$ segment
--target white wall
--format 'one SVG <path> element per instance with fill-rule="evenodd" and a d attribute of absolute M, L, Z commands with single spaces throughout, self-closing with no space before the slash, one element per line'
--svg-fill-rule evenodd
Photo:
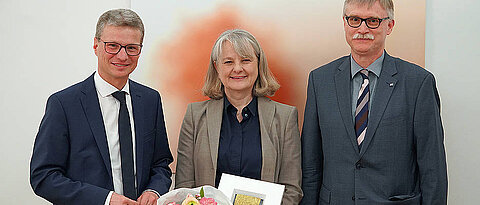
<path fill-rule="evenodd" d="M 130 0 L 96 0 L 66 1 L 62 0 L 34 1 L 1 0 L 0 5 L 0 16 L 2 23 L 0 29 L 0 113 L 0 199 L 1 204 L 47 204 L 44 200 L 34 196 L 29 184 L 29 161 L 32 150 L 33 141 L 43 114 L 47 97 L 52 93 L 84 79 L 96 69 L 96 59 L 92 47 L 96 21 L 101 13 L 111 8 L 130 8 Z M 456 1 L 446 0 L 427 0 L 426 59 L 426 68 L 435 74 L 442 101 L 442 113 L 445 131 L 449 178 L 449 204 L 476 204 L 476 197 L 480 192 L 478 171 L 480 167 L 480 136 L 476 131 L 480 122 L 480 87 L 476 82 L 480 77 L 480 67 L 477 63 L 480 57 L 480 53 L 477 49 L 480 45 L 479 37 L 480 25 L 476 24 L 475 16 L 480 8 L 480 2 L 473 0 Z M 133 77 L 142 83 L 142 71 L 136 70 Z"/>
<path fill-rule="evenodd" d="M 29 164 L 33 143 L 39 124 L 44 112 L 46 101 L 49 95 L 74 83 L 84 79 L 96 69 L 96 57 L 92 49 L 96 23 L 99 16 L 105 11 L 112 8 L 130 8 L 130 0 L 86 0 L 76 1 L 54 0 L 43 1 L 27 0 L 0 0 L 0 19 L 2 19 L 0 30 L 0 147 L 0 204 L 48 204 L 46 201 L 36 196 L 31 189 L 29 183 Z"/>
<path fill-rule="evenodd" d="M 442 102 L 442 114 L 445 133 L 449 181 L 449 204 L 479 204 L 478 196 L 480 192 L 480 136 L 479 132 L 480 126 L 480 54 L 479 50 L 480 44 L 479 36 L 480 26 L 476 20 L 480 5 L 480 1 L 474 0 L 453 1 L 449 0 L 427 0 L 426 39 L 426 68 L 434 73 Z"/>

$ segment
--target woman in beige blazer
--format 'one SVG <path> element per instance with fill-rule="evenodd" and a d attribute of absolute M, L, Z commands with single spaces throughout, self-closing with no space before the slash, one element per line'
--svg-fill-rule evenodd
<path fill-rule="evenodd" d="M 186 187 L 190 188 L 205 185 L 216 186 L 218 162 L 222 162 L 224 154 L 219 156 L 219 146 L 224 146 L 221 142 L 225 119 L 224 105 L 233 106 L 237 123 L 242 123 L 247 117 L 245 110 L 252 107 L 253 101 L 257 107 L 252 109 L 258 113 L 258 123 L 254 126 L 259 128 L 259 143 L 252 142 L 236 144 L 235 146 L 245 146 L 243 150 L 249 150 L 248 146 L 257 145 L 261 148 L 261 156 L 256 156 L 260 161 L 261 166 L 259 176 L 261 180 L 285 185 L 285 191 L 281 204 L 298 204 L 302 198 L 301 183 L 301 157 L 300 138 L 298 126 L 298 113 L 295 107 L 279 103 L 271 100 L 264 96 L 273 96 L 280 86 L 269 69 L 264 52 L 253 35 L 244 30 L 237 29 L 226 31 L 220 35 L 213 47 L 210 59 L 210 63 L 202 93 L 212 99 L 206 101 L 189 104 L 182 125 L 179 138 L 175 184 L 175 188 Z"/>

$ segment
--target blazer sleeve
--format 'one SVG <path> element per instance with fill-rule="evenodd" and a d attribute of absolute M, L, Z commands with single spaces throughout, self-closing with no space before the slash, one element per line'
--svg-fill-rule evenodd
<path fill-rule="evenodd" d="M 35 193 L 40 196 L 55 204 L 103 204 L 109 192 L 109 190 L 90 184 L 70 179 L 65 175 L 68 164 L 69 146 L 70 148 L 69 139 L 68 122 L 61 102 L 55 94 L 48 98 L 45 114 L 41 122 L 35 141 L 30 166 L 30 183 Z"/>
<path fill-rule="evenodd" d="M 160 96 L 157 92 L 157 111 L 155 145 L 152 163 L 150 173 L 150 182 L 146 189 L 152 189 L 156 191 L 160 194 L 164 194 L 168 192 L 172 183 L 171 179 L 172 173 L 169 165 L 173 160 L 170 150 L 167 137 L 164 118 L 161 100 Z"/>
<path fill-rule="evenodd" d="M 420 187 L 422 195 L 422 204 L 432 204 L 439 205 L 447 203 L 447 174 L 445 153 L 444 146 L 444 134 L 440 114 L 440 101 L 433 75 L 429 73 L 424 80 L 419 90 L 415 106 L 414 123 L 414 134 L 416 145 L 416 151 L 420 177 Z"/>
<path fill-rule="evenodd" d="M 298 125 L 298 112 L 296 108 L 293 108 L 289 114 L 285 130 L 285 140 L 283 145 L 282 158 L 278 181 L 281 184 L 285 185 L 285 190 L 282 201 L 282 204 L 287 205 L 298 204 L 303 196 L 301 188 L 301 180 L 302 176 L 301 169 L 301 160 L 300 135 Z"/>
<path fill-rule="evenodd" d="M 175 178 L 175 188 L 191 188 L 195 186 L 195 179 L 194 156 L 194 144 L 195 146 L 194 137 L 194 130 L 192 108 L 192 104 L 187 105 L 187 110 L 183 120 L 179 136 L 177 159 L 176 173 Z"/>
<path fill-rule="evenodd" d="M 302 188 L 304 195 L 301 204 L 306 205 L 318 204 L 319 197 L 318 196 L 322 182 L 323 164 L 323 156 L 321 134 L 317 109 L 317 104 L 313 74 L 311 71 L 309 78 L 307 92 L 307 97 L 305 109 L 303 126 L 301 139 L 302 153 Z"/>

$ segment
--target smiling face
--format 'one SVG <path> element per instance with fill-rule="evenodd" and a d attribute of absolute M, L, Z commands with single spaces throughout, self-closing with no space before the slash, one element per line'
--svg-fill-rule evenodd
<path fill-rule="evenodd" d="M 231 96 L 230 94 L 234 92 L 252 95 L 252 90 L 256 80 L 258 76 L 258 61 L 255 56 L 253 48 L 250 46 L 251 50 L 251 54 L 247 56 L 240 56 L 235 50 L 231 42 L 225 40 L 222 44 L 221 54 L 219 58 L 215 64 L 215 67 L 218 73 L 218 76 L 224 87 L 225 93 L 227 96 Z"/>
<path fill-rule="evenodd" d="M 126 84 L 129 75 L 136 68 L 139 57 L 139 55 L 135 56 L 128 56 L 123 47 L 117 54 L 110 54 L 105 52 L 105 44 L 102 42 L 114 42 L 122 45 L 133 44 L 141 44 L 142 33 L 137 29 L 126 26 L 112 26 L 109 25 L 105 26 L 100 39 L 94 38 L 94 49 L 95 53 L 98 58 L 98 73 L 103 79 L 120 90 Z"/>
<path fill-rule="evenodd" d="M 354 28 L 349 26 L 344 17 L 344 27 L 346 39 L 347 42 L 351 48 L 352 55 L 357 56 L 362 56 L 367 57 L 378 58 L 383 52 L 385 45 L 386 36 L 391 33 L 394 25 L 394 20 L 389 20 L 389 19 L 382 21 L 379 27 L 375 29 L 371 29 L 366 26 L 364 21 L 358 28 Z M 369 6 L 368 4 L 351 4 L 346 7 L 345 14 L 347 16 L 353 16 L 366 19 L 367 18 L 383 18 L 388 17 L 387 11 L 382 7 L 377 0 L 373 5 Z"/>

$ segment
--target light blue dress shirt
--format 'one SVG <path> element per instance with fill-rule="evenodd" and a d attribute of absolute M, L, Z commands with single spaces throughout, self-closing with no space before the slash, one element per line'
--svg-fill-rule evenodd
<path fill-rule="evenodd" d="M 359 93 L 363 80 L 359 72 L 359 71 L 363 69 L 360 65 L 357 64 L 350 54 L 351 65 L 352 89 L 352 110 L 353 122 L 355 122 L 355 112 L 356 108 L 357 100 Z M 385 50 L 382 55 L 376 60 L 366 68 L 370 71 L 368 76 L 369 80 L 370 93 L 369 106 L 369 111 L 374 98 L 374 97 L 377 80 L 380 75 L 383 64 L 385 54 Z M 370 117 L 370 111 L 369 114 Z"/>

